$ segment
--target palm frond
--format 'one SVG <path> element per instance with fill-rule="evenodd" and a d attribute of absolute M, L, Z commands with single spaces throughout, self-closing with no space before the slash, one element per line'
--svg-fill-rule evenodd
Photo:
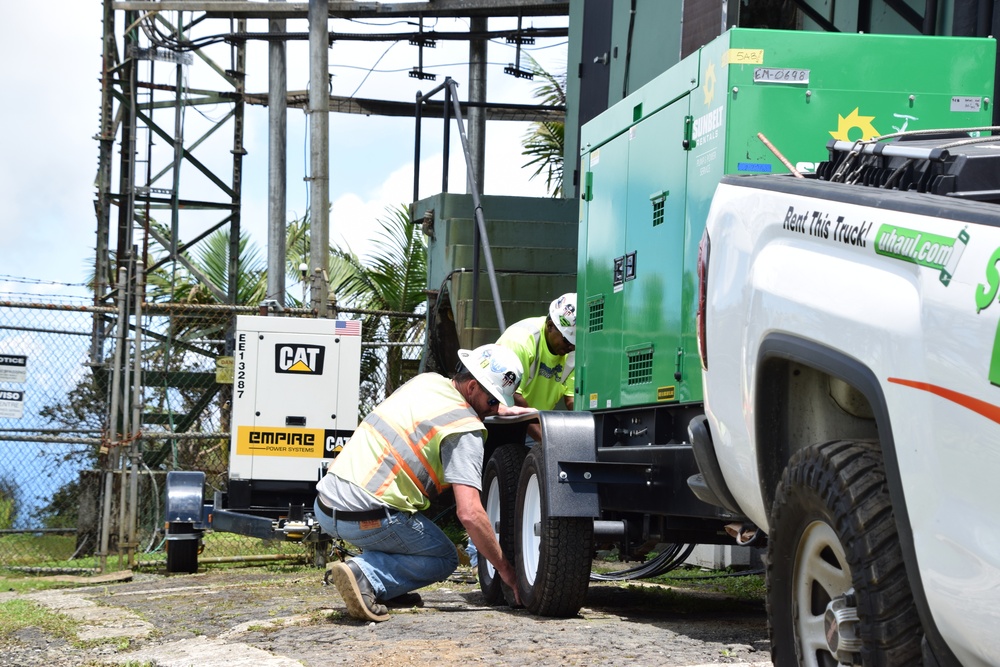
<path fill-rule="evenodd" d="M 523 155 L 530 158 L 522 167 L 536 166 L 531 180 L 545 172 L 546 188 L 552 197 L 562 196 L 564 170 L 565 126 L 563 122 L 549 121 L 540 121 L 532 124 L 522 139 Z M 548 72 L 529 56 L 533 74 L 542 80 L 541 85 L 535 89 L 534 96 L 544 105 L 566 107 L 566 72 L 554 75 Z"/>

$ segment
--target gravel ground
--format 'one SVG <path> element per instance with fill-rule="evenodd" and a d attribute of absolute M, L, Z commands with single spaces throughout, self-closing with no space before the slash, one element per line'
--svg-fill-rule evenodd
<path fill-rule="evenodd" d="M 213 568 L 195 575 L 137 574 L 132 581 L 27 594 L 0 593 L 0 601 L 14 597 L 26 598 L 80 620 L 76 643 L 47 636 L 34 627 L 20 631 L 13 639 L 0 642 L 0 666 L 70 667 L 108 665 L 136 667 L 265 667 L 347 665 L 390 667 L 417 665 L 653 665 L 671 667 L 719 665 L 770 665 L 764 604 L 740 602 L 720 596 L 650 585 L 592 583 L 584 609 L 573 619 L 536 618 L 522 609 L 485 606 L 470 570 L 462 569 L 447 582 L 421 590 L 423 607 L 395 611 L 388 622 L 369 625 L 348 617 L 334 587 L 322 585 L 322 570 L 232 569 Z"/>

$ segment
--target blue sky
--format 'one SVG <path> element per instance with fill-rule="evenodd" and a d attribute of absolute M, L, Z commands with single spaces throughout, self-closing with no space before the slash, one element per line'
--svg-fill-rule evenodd
<path fill-rule="evenodd" d="M 68 295 L 86 296 L 82 284 L 92 269 L 96 223 L 94 203 L 100 95 L 101 1 L 62 2 L 51 18 L 45 18 L 29 3 L 8 3 L 0 30 L 5 102 L 0 108 L 4 136 L 0 174 L 0 301 L 29 294 L 61 300 Z M 413 119 L 331 114 L 331 243 L 345 242 L 363 255 L 371 224 L 387 207 L 410 201 L 412 186 Z M 416 90 L 429 90 L 449 74 L 462 85 L 468 80 L 466 43 L 439 42 L 438 49 L 424 51 L 424 68 L 439 75 L 436 83 L 409 78 L 407 71 L 417 64 L 417 48 L 404 42 L 336 42 L 329 53 L 334 95 L 413 101 Z M 242 224 L 263 251 L 267 225 L 267 108 L 247 106 Z M 527 124 L 494 122 L 488 125 L 486 193 L 544 196 L 544 179 L 529 180 L 519 145 Z M 492 102 L 533 103 L 532 92 L 539 84 L 503 75 L 503 67 L 515 60 L 514 48 L 495 41 L 489 45 L 488 95 Z M 288 118 L 288 218 L 307 211 L 303 158 L 307 124 L 302 111 L 291 109 Z M 422 197 L 437 192 L 440 179 L 440 121 L 424 122 Z M 308 42 L 291 42 L 288 51 L 288 89 L 306 89 L 308 81 Z M 267 91 L 267 48 L 264 42 L 249 43 L 247 91 Z M 530 52 L 552 72 L 565 69 L 565 38 L 542 40 Z M 345 32 L 412 30 L 416 28 L 384 20 L 360 22 L 331 21 L 331 30 Z M 215 159 L 221 172 L 230 161 L 228 138 L 209 141 L 196 154 L 206 163 Z M 451 190 L 464 192 L 464 164 L 452 162 Z M 188 110 L 184 129 L 189 137 L 198 135 L 200 118 Z M 524 26 L 565 25 L 566 18 L 525 19 Z M 467 30 L 466 22 L 440 20 L 437 30 Z M 516 19 L 492 19 L 490 29 L 516 27 Z M 197 86 L 205 73 L 194 66 L 189 72 L 189 85 Z M 288 31 L 307 31 L 306 21 L 289 21 Z M 251 21 L 249 31 L 266 31 L 265 21 Z M 460 155 L 457 132 L 453 132 L 452 158 Z M 217 117 L 227 109 L 202 109 L 206 116 Z M 210 32 L 225 30 L 229 23 L 214 21 Z M 195 230 L 183 229 L 182 237 L 194 237 Z"/>

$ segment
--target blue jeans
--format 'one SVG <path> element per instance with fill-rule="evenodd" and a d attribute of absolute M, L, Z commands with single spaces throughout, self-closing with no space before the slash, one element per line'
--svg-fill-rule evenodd
<path fill-rule="evenodd" d="M 315 515 L 324 532 L 361 548 L 364 552 L 353 559 L 359 566 L 371 584 L 378 600 L 385 601 L 435 582 L 443 581 L 458 568 L 458 557 L 456 547 L 441 529 L 420 513 L 395 512 L 380 521 L 377 527 L 361 529 L 358 521 L 335 520 L 320 510 L 318 498 L 315 507 Z"/>

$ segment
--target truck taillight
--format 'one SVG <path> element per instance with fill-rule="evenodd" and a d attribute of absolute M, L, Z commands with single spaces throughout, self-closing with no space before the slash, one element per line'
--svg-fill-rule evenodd
<path fill-rule="evenodd" d="M 708 268 L 710 253 L 710 239 L 706 228 L 700 241 L 697 265 L 698 287 L 698 298 L 696 326 L 697 343 L 703 369 L 708 369 L 706 338 L 706 312 Z"/>

